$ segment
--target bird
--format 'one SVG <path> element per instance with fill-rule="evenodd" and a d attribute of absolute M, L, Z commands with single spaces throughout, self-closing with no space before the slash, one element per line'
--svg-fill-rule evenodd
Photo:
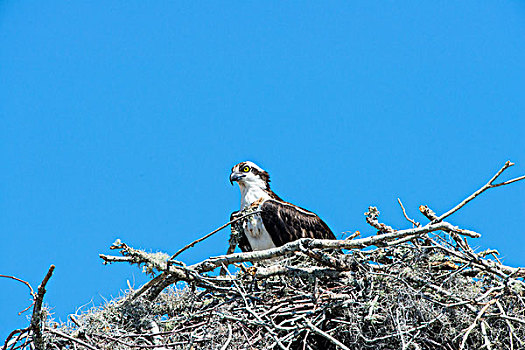
<path fill-rule="evenodd" d="M 241 221 L 242 228 L 238 243 L 239 248 L 244 252 L 255 251 L 278 247 L 301 238 L 328 239 L 336 239 L 335 235 L 324 221 L 315 213 L 283 200 L 270 188 L 270 177 L 267 171 L 250 161 L 244 161 L 233 166 L 229 179 L 231 184 L 237 181 L 241 194 L 241 209 L 231 214 L 231 220 L 239 217 L 247 207 L 255 208 L 259 212 L 246 218 Z"/>

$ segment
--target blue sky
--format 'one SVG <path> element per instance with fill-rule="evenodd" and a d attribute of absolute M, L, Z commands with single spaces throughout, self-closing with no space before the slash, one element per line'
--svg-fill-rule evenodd
<path fill-rule="evenodd" d="M 505 179 L 525 174 L 525 68 L 525 6 L 523 2 L 462 1 L 458 2 L 226 2 L 70 2 L 4 1 L 0 3 L 0 255 L 0 274 L 16 275 L 37 287 L 51 263 L 57 265 L 45 298 L 59 320 L 88 303 L 99 304 L 126 289 L 126 279 L 137 286 L 145 280 L 138 268 L 124 265 L 103 266 L 98 257 L 117 237 L 134 247 L 172 252 L 228 221 L 230 213 L 239 207 L 239 191 L 227 182 L 231 166 L 243 160 L 253 160 L 271 173 L 273 189 L 283 198 L 317 212 L 335 232 L 355 230 L 372 235 L 362 216 L 369 205 L 378 206 L 384 223 L 408 228 L 395 198 L 401 197 L 410 215 L 425 223 L 416 207 L 425 203 L 441 214 L 485 183 L 509 158 L 517 164 L 503 175 Z M 525 183 L 519 183 L 489 191 L 450 218 L 451 222 L 482 233 L 483 237 L 469 243 L 484 249 L 497 247 L 507 265 L 525 266 L 523 219 L 525 211 Z M 16 314 L 30 303 L 25 285 L 0 278 L 0 340 L 12 329 L 27 325 L 26 318 Z M 226 252 L 228 234 L 225 230 L 180 256 L 187 264 Z"/>

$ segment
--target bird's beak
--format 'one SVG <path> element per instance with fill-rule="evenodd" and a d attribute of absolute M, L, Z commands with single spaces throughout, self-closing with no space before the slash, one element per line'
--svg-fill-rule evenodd
<path fill-rule="evenodd" d="M 233 172 L 235 173 L 231 173 L 230 178 L 230 182 L 233 186 L 233 182 L 235 181 L 238 181 L 245 176 L 242 175 L 240 174 Z"/>

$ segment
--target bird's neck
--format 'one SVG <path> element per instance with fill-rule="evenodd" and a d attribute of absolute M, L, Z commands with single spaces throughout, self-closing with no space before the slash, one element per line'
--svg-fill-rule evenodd
<path fill-rule="evenodd" d="M 274 193 L 270 190 L 263 189 L 259 186 L 252 186 L 244 184 L 239 184 L 241 195 L 241 210 L 245 208 L 261 198 L 264 200 L 273 198 L 274 197 L 270 194 Z"/>

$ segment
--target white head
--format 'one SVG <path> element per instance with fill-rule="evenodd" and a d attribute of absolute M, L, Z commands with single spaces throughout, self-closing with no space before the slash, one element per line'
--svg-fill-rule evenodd
<path fill-rule="evenodd" d="M 271 193 L 269 182 L 271 181 L 268 173 L 251 161 L 245 161 L 234 166 L 230 175 L 230 181 L 233 185 L 234 181 L 238 183 L 241 191 L 241 209 L 252 203 L 260 198 L 271 198 L 272 191 Z"/>
<path fill-rule="evenodd" d="M 234 166 L 230 175 L 230 182 L 233 184 L 234 181 L 238 182 L 240 187 L 255 187 L 259 188 L 263 190 L 269 190 L 270 186 L 269 185 L 270 179 L 268 173 L 254 163 L 250 161 L 244 161 Z"/>

